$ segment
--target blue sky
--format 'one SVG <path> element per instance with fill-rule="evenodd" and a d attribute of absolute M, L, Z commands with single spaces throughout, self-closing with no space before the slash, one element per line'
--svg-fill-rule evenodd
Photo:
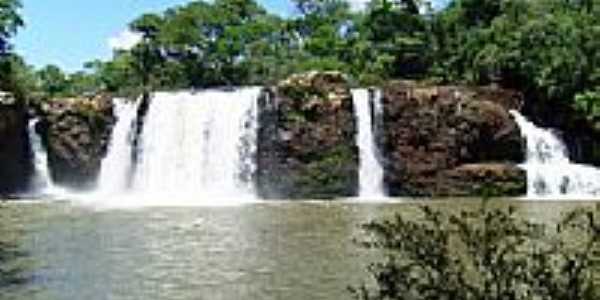
<path fill-rule="evenodd" d="M 20 31 L 14 40 L 17 52 L 25 57 L 28 63 L 38 67 L 48 64 L 55 64 L 68 71 L 80 70 L 84 62 L 97 58 L 106 59 L 110 57 L 112 52 L 108 43 L 109 38 L 116 36 L 125 29 L 128 23 L 143 13 L 148 12 L 160 12 L 167 8 L 191 2 L 187 0 L 23 0 L 24 7 L 22 13 L 27 24 L 25 28 Z M 287 0 L 259 0 L 265 7 L 271 11 L 284 14 L 289 14 L 292 8 Z"/>
<path fill-rule="evenodd" d="M 148 12 L 162 12 L 167 8 L 191 2 L 191 0 L 22 0 L 24 5 L 22 12 L 27 26 L 20 31 L 14 40 L 17 52 L 25 57 L 27 62 L 37 67 L 41 67 L 48 64 L 54 64 L 70 72 L 80 70 L 85 62 L 98 58 L 107 59 L 111 57 L 112 51 L 109 45 L 109 39 L 117 36 L 127 28 L 127 24 L 142 14 Z M 283 15 L 289 15 L 294 11 L 289 0 L 256 0 L 270 11 Z M 357 8 L 370 0 L 348 0 L 353 7 Z M 447 2 L 447 0 L 432 0 L 438 4 Z"/>

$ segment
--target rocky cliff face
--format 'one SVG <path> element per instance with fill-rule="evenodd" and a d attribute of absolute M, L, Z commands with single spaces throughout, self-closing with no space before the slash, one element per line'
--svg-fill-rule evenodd
<path fill-rule="evenodd" d="M 99 173 L 102 159 L 105 155 L 114 121 L 113 110 L 111 98 L 104 96 L 95 96 L 87 98 L 79 98 L 57 99 L 44 103 L 41 108 L 42 113 L 41 132 L 48 151 L 49 166 L 52 178 L 57 184 L 78 188 L 86 188 L 93 185 Z"/>
<path fill-rule="evenodd" d="M 513 196 L 526 194 L 526 174 L 515 165 L 523 160 L 524 142 L 521 137 L 517 126 L 507 110 L 522 108 L 522 99 L 517 93 L 491 88 L 471 88 L 451 86 L 423 86 L 409 82 L 392 82 L 383 88 L 384 123 L 380 140 L 384 154 L 385 183 L 391 196 L 479 196 L 483 190 L 496 195 Z"/>
<path fill-rule="evenodd" d="M 24 106 L 17 101 L 13 96 L 7 93 L 0 92 L 0 195 L 7 195 L 23 191 L 28 187 L 30 175 L 32 174 L 33 168 L 31 160 L 30 147 L 27 135 L 27 114 Z"/>
<path fill-rule="evenodd" d="M 358 150 L 355 142 L 356 126 L 353 114 L 352 97 L 347 81 L 342 74 L 333 72 L 312 72 L 293 76 L 273 87 L 265 89 L 259 101 L 259 123 L 257 160 L 258 168 L 256 177 L 259 196 L 266 198 L 330 198 L 356 195 L 358 186 Z"/>

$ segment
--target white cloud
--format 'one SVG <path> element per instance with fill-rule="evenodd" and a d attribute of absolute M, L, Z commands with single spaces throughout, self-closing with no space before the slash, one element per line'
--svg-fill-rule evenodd
<path fill-rule="evenodd" d="M 128 30 L 124 30 L 115 36 L 108 39 L 108 43 L 111 49 L 116 50 L 129 50 L 131 49 L 140 42 L 141 42 L 142 38 L 141 34 L 133 32 Z"/>

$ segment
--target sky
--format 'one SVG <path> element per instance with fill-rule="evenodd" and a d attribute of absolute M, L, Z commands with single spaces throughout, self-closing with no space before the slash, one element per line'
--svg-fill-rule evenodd
<path fill-rule="evenodd" d="M 26 22 L 25 28 L 21 29 L 14 40 L 16 50 L 19 54 L 24 56 L 27 62 L 39 68 L 49 64 L 54 64 L 69 72 L 73 72 L 82 69 L 84 63 L 96 59 L 106 60 L 111 57 L 113 48 L 126 48 L 134 43 L 137 37 L 126 31 L 127 24 L 144 13 L 153 12 L 161 12 L 168 8 L 188 3 L 192 0 L 22 0 L 24 7 L 21 12 Z M 295 11 L 289 0 L 256 0 L 271 12 L 286 16 L 290 15 Z M 362 9 L 369 0 L 348 0 L 354 10 Z M 433 0 L 434 4 L 447 1 L 445 0 Z"/>
<path fill-rule="evenodd" d="M 23 0 L 23 8 L 21 12 L 26 22 L 26 27 L 20 30 L 14 40 L 15 48 L 18 53 L 24 56 L 27 62 L 37 67 L 54 64 L 69 72 L 80 70 L 85 62 L 95 59 L 109 59 L 112 54 L 111 46 L 122 46 L 134 38 L 126 33 L 127 24 L 143 13 L 152 12 L 162 12 L 167 8 L 191 2 L 190 0 Z M 284 15 L 289 15 L 293 9 L 287 0 L 257 0 L 270 11 Z"/>

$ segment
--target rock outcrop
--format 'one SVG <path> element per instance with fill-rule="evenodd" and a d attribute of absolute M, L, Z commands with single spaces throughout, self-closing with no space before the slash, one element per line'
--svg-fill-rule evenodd
<path fill-rule="evenodd" d="M 492 163 L 483 163 L 481 164 L 465 164 L 450 170 L 445 170 L 441 172 L 440 183 L 435 186 L 439 189 L 435 191 L 434 195 L 468 196 L 517 196 L 525 194 L 527 186 L 526 175 L 522 169 L 517 166 L 512 164 Z"/>
<path fill-rule="evenodd" d="M 4 196 L 14 194 L 26 190 L 28 186 L 30 177 L 33 171 L 33 167 L 31 159 L 31 152 L 27 132 L 27 126 L 28 120 L 25 107 L 10 94 L 4 92 L 0 92 L 0 196 Z"/>
<path fill-rule="evenodd" d="M 292 76 L 281 82 L 277 86 L 265 89 L 259 101 L 259 124 L 257 158 L 258 168 L 256 178 L 259 195 L 264 198 L 301 198 L 305 199 L 343 197 L 356 195 L 358 187 L 358 149 L 355 142 L 356 126 L 353 114 L 352 97 L 347 81 L 342 74 L 335 72 L 311 72 Z"/>
<path fill-rule="evenodd" d="M 48 159 L 51 176 L 55 182 L 61 185 L 84 189 L 93 185 L 99 173 L 102 159 L 105 155 L 111 132 L 115 119 L 113 115 L 113 108 L 111 98 L 101 95 L 85 98 L 74 98 L 56 99 L 43 103 L 41 109 L 43 115 L 40 123 L 43 140 L 48 150 Z"/>
<path fill-rule="evenodd" d="M 484 188 L 490 194 L 501 196 L 514 196 L 526 194 L 526 174 L 514 165 L 523 161 L 524 143 L 517 125 L 509 114 L 510 109 L 521 109 L 522 99 L 518 93 L 494 88 L 472 88 L 452 86 L 424 86 L 411 82 L 392 82 L 383 88 L 384 126 L 380 140 L 384 154 L 385 183 L 391 196 L 478 196 Z"/>

